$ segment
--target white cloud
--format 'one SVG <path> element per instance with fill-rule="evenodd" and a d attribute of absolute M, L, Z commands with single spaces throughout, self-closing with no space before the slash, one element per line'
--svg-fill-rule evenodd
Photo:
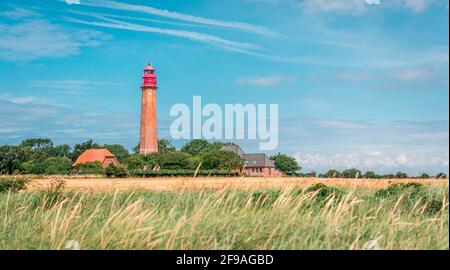
<path fill-rule="evenodd" d="M 33 96 L 18 97 L 8 93 L 5 93 L 0 95 L 0 99 L 2 100 L 6 100 L 13 103 L 19 104 L 23 104 L 32 103 L 38 100 L 37 99 L 37 98 Z"/>
<path fill-rule="evenodd" d="M 11 94 L 9 100 L 0 97 L 0 144 L 16 143 L 26 138 L 35 137 L 48 137 L 60 142 L 72 144 L 77 143 L 89 139 L 94 139 L 101 143 L 121 143 L 128 146 L 133 146 L 126 144 L 137 142 L 139 138 L 139 116 L 119 112 L 97 113 L 93 114 L 87 108 L 68 108 L 43 102 L 39 98 L 38 102 L 25 103 L 15 102 L 14 98 Z"/>
<path fill-rule="evenodd" d="M 434 79 L 435 75 L 433 71 L 429 69 L 419 68 L 415 69 L 410 69 L 395 71 L 389 74 L 388 76 L 395 79 L 403 81 L 427 80 Z"/>
<path fill-rule="evenodd" d="M 280 141 L 278 151 L 295 154 L 305 171 L 312 170 L 322 172 L 331 169 L 344 169 L 356 167 L 362 170 L 372 170 L 382 173 L 390 173 L 398 171 L 403 171 L 413 175 L 423 171 L 432 173 L 449 170 L 448 161 L 449 132 L 448 127 L 448 120 L 438 121 L 359 121 L 340 119 L 315 119 L 296 117 L 287 119 L 280 119 L 279 125 Z"/>
<path fill-rule="evenodd" d="M 30 17 L 39 17 L 39 14 L 34 11 L 28 9 L 17 7 L 16 7 L 11 10 L 0 12 L 0 15 L 6 18 L 15 20 Z"/>
<path fill-rule="evenodd" d="M 29 87 L 55 90 L 62 93 L 69 94 L 79 94 L 86 90 L 91 89 L 97 86 L 114 85 L 117 83 L 83 80 L 59 80 L 55 81 L 44 80 L 40 81 L 34 81 L 29 84 Z"/>
<path fill-rule="evenodd" d="M 164 17 L 174 19 L 196 23 L 201 24 L 211 25 L 235 29 L 248 31 L 256 33 L 265 34 L 271 33 L 271 31 L 264 27 L 247 23 L 226 21 L 207 18 L 174 12 L 167 10 L 158 9 L 153 7 L 141 5 L 135 5 L 123 3 L 115 1 L 101 0 L 85 0 L 81 4 L 90 6 L 122 10 L 140 12 Z"/>
<path fill-rule="evenodd" d="M 262 87 L 266 87 L 280 84 L 282 83 L 291 82 L 295 81 L 296 78 L 294 76 L 278 75 L 270 75 L 272 76 L 260 77 L 246 77 L 240 78 L 236 80 L 236 84 L 243 85 L 257 86 Z"/>
<path fill-rule="evenodd" d="M 66 3 L 70 5 L 75 4 L 80 4 L 80 0 L 64 0 Z"/>
<path fill-rule="evenodd" d="M 332 12 L 348 14 L 360 14 L 365 12 L 368 6 L 365 0 L 304 0 L 300 5 L 302 9 L 308 12 L 325 12 L 327 13 Z"/>
<path fill-rule="evenodd" d="M 115 20 L 100 16 L 94 16 L 100 18 L 104 20 L 103 22 L 95 22 L 76 19 L 72 18 L 66 19 L 71 22 L 102 27 L 143 32 L 156 33 L 180 37 L 203 42 L 216 45 L 226 49 L 237 51 L 251 53 L 248 49 L 255 49 L 259 47 L 253 44 L 234 41 L 225 39 L 212 35 L 189 31 L 179 30 L 166 29 L 157 27 L 153 27 L 136 24 L 129 23 L 121 21 Z"/>
<path fill-rule="evenodd" d="M 342 170 L 352 168 L 357 168 L 364 171 L 371 170 L 381 173 L 386 173 L 400 171 L 406 171 L 413 174 L 429 170 L 432 173 L 436 173 L 442 170 L 448 171 L 449 161 L 449 153 L 418 153 L 406 152 L 394 153 L 396 152 L 387 153 L 378 150 L 371 152 L 361 152 L 339 153 L 330 155 L 305 153 L 296 153 L 294 156 L 299 164 L 303 167 L 305 171 L 312 170 L 317 170 L 323 172 L 332 169 Z"/>
<path fill-rule="evenodd" d="M 24 9 L 16 10 L 15 8 L 9 16 L 15 20 L 9 23 L 0 23 L 0 60 L 13 61 L 27 61 L 42 58 L 48 58 L 64 57 L 79 54 L 80 48 L 85 46 L 90 47 L 99 45 L 101 41 L 111 38 L 110 37 L 98 31 L 73 29 L 54 24 L 51 22 L 37 17 L 36 12 L 28 12 Z"/>
<path fill-rule="evenodd" d="M 437 4 L 445 8 L 447 0 L 380 0 L 380 4 L 368 4 L 368 0 L 302 0 L 299 5 L 305 12 L 317 12 L 330 13 L 347 14 L 360 15 L 366 13 L 372 8 L 380 8 L 403 9 L 409 10 L 415 13 L 419 13 L 424 11 L 433 4 Z"/>
<path fill-rule="evenodd" d="M 403 4 L 406 8 L 410 9 L 415 12 L 421 12 L 425 10 L 428 6 L 430 4 L 436 1 L 424 0 L 403 0 L 399 1 L 404 3 Z"/>

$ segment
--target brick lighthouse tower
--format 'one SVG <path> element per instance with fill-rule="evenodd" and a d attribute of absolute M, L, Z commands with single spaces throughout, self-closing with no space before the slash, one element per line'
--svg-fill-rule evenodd
<path fill-rule="evenodd" d="M 140 154 L 146 154 L 156 152 L 158 152 L 158 143 L 157 122 L 156 99 L 156 94 L 157 84 L 155 72 L 154 68 L 153 68 L 150 63 L 144 68 L 144 72 L 142 76 L 143 82 L 141 86 L 142 92 L 141 117 L 140 142 Z"/>

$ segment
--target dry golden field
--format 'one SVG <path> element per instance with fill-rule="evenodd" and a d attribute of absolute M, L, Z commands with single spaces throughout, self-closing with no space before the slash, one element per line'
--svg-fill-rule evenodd
<path fill-rule="evenodd" d="M 295 178 L 146 178 L 110 179 L 93 176 L 83 177 L 51 176 L 53 177 L 22 176 L 5 178 L 0 195 L 0 249 L 66 249 L 68 241 L 76 241 L 81 249 L 141 249 L 188 250 L 192 249 L 211 250 L 223 249 L 230 250 L 278 250 L 293 249 L 316 250 L 373 249 L 396 250 L 449 250 L 449 214 L 448 180 L 424 180 L 418 179 L 386 180 Z M 418 182 L 422 185 L 394 185 L 405 182 Z M 13 183 L 22 189 L 13 189 Z M 313 185 L 320 182 L 326 185 Z M 29 186 L 23 189 L 25 183 Z"/>
<path fill-rule="evenodd" d="M 108 178 L 86 177 L 81 178 L 67 177 L 45 177 L 43 178 L 32 178 L 28 186 L 28 190 L 37 190 L 46 188 L 57 180 L 64 180 L 66 189 L 75 190 L 90 190 L 97 191 L 120 190 L 161 190 L 200 189 L 213 189 L 217 190 L 228 189 L 251 189 L 283 188 L 294 186 L 299 186 L 303 187 L 312 185 L 318 183 L 322 183 L 330 186 L 352 188 L 358 188 L 374 190 L 385 188 L 393 184 L 399 183 L 416 182 L 428 185 L 439 186 L 449 186 L 449 180 L 425 179 L 427 180 L 417 179 L 334 179 L 312 178 L 247 178 L 202 177 L 200 178 L 187 177 L 169 178 L 132 178 L 120 179 Z"/>

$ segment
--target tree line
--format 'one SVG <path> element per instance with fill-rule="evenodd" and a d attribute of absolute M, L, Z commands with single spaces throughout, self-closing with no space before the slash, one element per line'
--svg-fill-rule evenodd
<path fill-rule="evenodd" d="M 105 174 L 109 176 L 146 175 L 178 175 L 191 174 L 194 170 L 200 175 L 237 175 L 239 170 L 244 167 L 244 160 L 237 154 L 229 151 L 221 150 L 225 143 L 219 142 L 209 142 L 205 140 L 198 139 L 188 142 L 178 150 L 167 139 L 158 140 L 158 152 L 145 155 L 139 154 L 139 145 L 133 148 L 132 154 L 121 144 L 107 144 L 101 145 L 89 140 L 75 145 L 72 149 L 68 144 L 56 145 L 49 139 L 43 138 L 24 139 L 19 145 L 6 145 L 0 146 L 0 174 L 43 174 L 47 175 L 58 174 L 70 174 L 75 172 L 71 166 L 85 150 L 93 148 L 105 148 L 115 155 L 122 166 L 116 167 L 111 165 L 104 170 L 99 162 L 90 162 L 77 165 L 76 173 L 87 174 Z M 279 154 L 273 157 L 278 168 L 285 173 L 292 173 L 300 169 L 295 159 L 286 155 Z"/>
<path fill-rule="evenodd" d="M 318 177 L 325 178 L 343 178 L 356 179 L 360 178 L 367 179 L 406 179 L 410 178 L 421 179 L 447 179 L 448 177 L 446 174 L 441 172 L 434 176 L 432 176 L 426 173 L 422 173 L 417 176 L 411 176 L 406 173 L 402 172 L 398 172 L 394 174 L 378 174 L 373 171 L 368 171 L 363 174 L 360 170 L 355 168 L 345 169 L 347 170 L 339 171 L 334 169 L 330 170 L 323 174 L 318 175 Z"/>
<path fill-rule="evenodd" d="M 19 145 L 6 145 L 0 146 L 0 174 L 41 174 L 45 175 L 62 174 L 104 174 L 111 177 L 142 176 L 176 176 L 193 175 L 193 171 L 198 175 L 206 175 L 228 176 L 239 175 L 239 170 L 245 166 L 245 161 L 237 154 L 229 151 L 221 150 L 226 143 L 218 142 L 210 142 L 200 139 L 189 141 L 178 150 L 166 138 L 158 141 L 159 152 L 146 155 L 139 154 L 139 145 L 133 148 L 131 153 L 123 146 L 119 144 L 98 144 L 90 140 L 77 144 L 73 148 L 66 144 L 56 145 L 48 138 L 33 138 L 24 140 Z M 334 178 L 364 178 L 368 179 L 389 178 L 401 179 L 406 178 L 419 178 L 423 179 L 432 178 L 444 179 L 448 176 L 442 172 L 434 176 L 423 173 L 418 176 L 412 177 L 405 173 L 399 172 L 395 174 L 379 175 L 372 171 L 368 171 L 363 174 L 360 170 L 354 168 L 340 171 L 334 169 L 320 175 L 314 172 L 300 173 L 301 168 L 294 157 L 279 153 L 270 157 L 274 162 L 275 167 L 286 176 Z M 92 148 L 105 148 L 115 155 L 122 166 L 116 167 L 112 165 L 103 170 L 100 162 L 90 162 L 78 165 L 75 172 L 72 165 L 85 150 Z"/>

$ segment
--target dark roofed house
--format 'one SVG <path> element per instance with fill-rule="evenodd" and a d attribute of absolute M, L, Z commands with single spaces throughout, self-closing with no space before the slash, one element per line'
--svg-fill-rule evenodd
<path fill-rule="evenodd" d="M 222 150 L 233 152 L 237 154 L 241 157 L 243 158 L 243 157 L 245 153 L 239 145 L 233 144 L 227 144 L 222 147 Z"/>
<path fill-rule="evenodd" d="M 276 169 L 273 161 L 269 159 L 267 155 L 263 153 L 259 153 L 257 154 L 244 154 L 245 164 L 244 171 L 246 175 L 251 176 L 279 176 L 281 175 Z"/>
<path fill-rule="evenodd" d="M 245 154 L 245 153 L 239 145 L 232 144 L 223 146 L 222 150 L 233 152 L 237 154 L 242 157 L 245 161 L 245 165 L 243 171 L 247 176 L 252 176 L 273 177 L 280 177 L 281 173 L 276 169 L 273 161 L 264 153 L 249 154 Z"/>

